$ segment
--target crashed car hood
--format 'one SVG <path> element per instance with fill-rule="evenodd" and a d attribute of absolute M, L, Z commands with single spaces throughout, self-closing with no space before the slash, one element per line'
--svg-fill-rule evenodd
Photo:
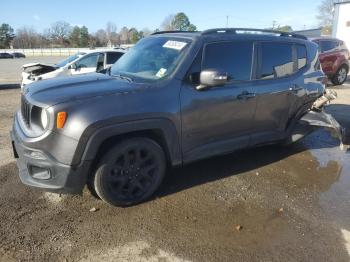
<path fill-rule="evenodd" d="M 66 77 L 49 79 L 35 82 L 26 86 L 23 92 L 26 95 L 27 99 L 41 106 L 46 107 L 65 102 L 75 100 L 79 100 L 116 93 L 126 92 L 145 87 L 145 84 L 133 83 L 106 75 L 97 73 Z"/>
<path fill-rule="evenodd" d="M 38 63 L 29 63 L 27 64 L 26 64 L 22 66 L 24 70 L 28 70 L 32 68 L 47 68 L 54 69 L 54 70 L 58 68 L 57 66 L 53 65 Z"/>

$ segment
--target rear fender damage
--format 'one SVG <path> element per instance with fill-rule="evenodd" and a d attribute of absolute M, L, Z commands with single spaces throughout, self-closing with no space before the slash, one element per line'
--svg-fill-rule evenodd
<path fill-rule="evenodd" d="M 350 134 L 349 130 L 341 126 L 338 122 L 332 115 L 327 113 L 323 111 L 323 106 L 336 98 L 337 96 L 336 92 L 327 89 L 324 95 L 317 100 L 316 100 L 311 109 L 298 120 L 289 138 L 289 142 L 295 142 L 299 140 L 319 128 L 325 128 L 329 130 L 333 131 L 340 141 L 340 146 L 342 150 L 349 150 L 350 146 Z"/>
<path fill-rule="evenodd" d="M 310 111 L 306 114 L 299 120 L 297 125 L 300 127 L 304 127 L 304 129 L 308 129 L 307 128 L 311 129 L 311 132 L 319 128 L 324 128 L 329 129 L 334 132 L 340 141 L 340 146 L 342 150 L 347 150 L 349 149 L 350 141 L 350 134 L 349 130 L 341 126 L 335 118 L 331 115 L 322 111 Z"/>

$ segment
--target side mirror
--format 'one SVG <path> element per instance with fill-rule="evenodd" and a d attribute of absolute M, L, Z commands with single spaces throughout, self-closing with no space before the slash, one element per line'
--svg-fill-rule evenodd
<path fill-rule="evenodd" d="M 206 89 L 212 87 L 222 86 L 226 84 L 228 80 L 228 74 L 226 73 L 219 72 L 218 70 L 214 69 L 205 69 L 207 70 L 203 70 L 200 74 L 200 85 L 196 87 L 197 90 L 201 90 Z"/>

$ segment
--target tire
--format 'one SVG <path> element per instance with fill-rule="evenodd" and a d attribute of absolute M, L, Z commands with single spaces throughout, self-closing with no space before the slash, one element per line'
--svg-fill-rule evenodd
<path fill-rule="evenodd" d="M 166 169 L 166 161 L 164 152 L 160 146 L 153 140 L 146 138 L 131 138 L 116 145 L 103 156 L 98 165 L 93 179 L 93 183 L 95 191 L 100 198 L 106 202 L 115 206 L 128 206 L 137 204 L 149 198 L 159 187 L 164 177 Z"/>
<path fill-rule="evenodd" d="M 347 79 L 347 75 L 349 71 L 348 67 L 346 65 L 342 65 L 337 71 L 336 73 L 331 80 L 334 85 L 342 85 Z"/>

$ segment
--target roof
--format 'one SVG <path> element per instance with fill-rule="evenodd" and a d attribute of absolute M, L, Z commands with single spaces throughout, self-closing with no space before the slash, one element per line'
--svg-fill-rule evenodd
<path fill-rule="evenodd" d="M 283 32 L 279 31 L 262 29 L 242 28 L 214 28 L 216 29 L 211 29 L 203 31 L 187 32 L 189 31 L 163 31 L 154 33 L 151 35 L 156 36 L 163 35 L 168 36 L 172 36 L 172 37 L 176 36 L 184 38 L 212 37 L 217 38 L 239 36 L 249 36 L 252 38 L 259 38 L 274 37 L 272 38 L 281 37 L 306 40 L 308 39 L 305 36 L 298 34 L 290 32 Z"/>

